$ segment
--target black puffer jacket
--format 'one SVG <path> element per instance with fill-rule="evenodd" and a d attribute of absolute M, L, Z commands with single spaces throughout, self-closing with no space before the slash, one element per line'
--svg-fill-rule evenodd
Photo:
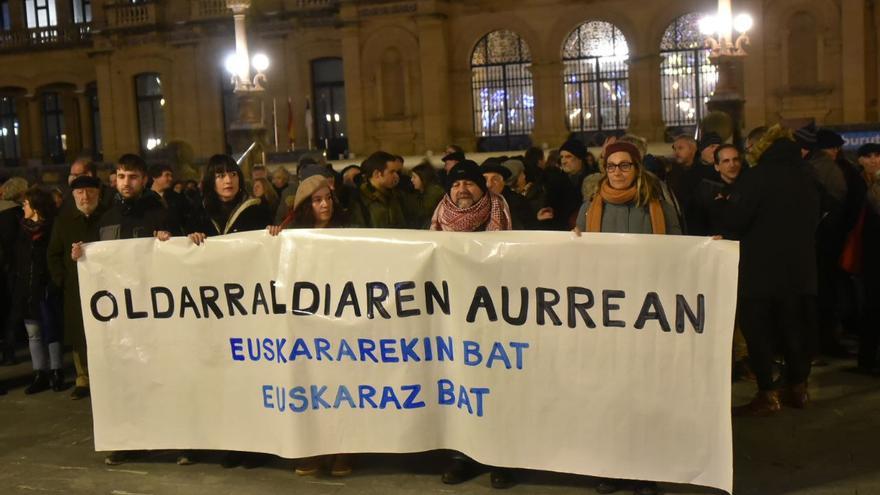
<path fill-rule="evenodd" d="M 136 199 L 126 200 L 117 194 L 112 207 L 102 216 L 99 225 L 99 235 L 101 241 L 152 237 L 156 231 L 165 230 L 170 231 L 174 234 L 179 233 L 169 220 L 169 216 L 167 210 L 155 194 L 145 194 Z"/>

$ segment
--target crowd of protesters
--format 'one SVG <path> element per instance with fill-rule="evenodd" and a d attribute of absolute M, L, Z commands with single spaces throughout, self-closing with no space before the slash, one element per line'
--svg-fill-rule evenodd
<path fill-rule="evenodd" d="M 116 239 L 186 236 L 196 245 L 213 236 L 265 229 L 273 236 L 288 228 L 340 228 L 425 229 L 456 232 L 528 230 L 703 236 L 740 241 L 739 300 L 733 350 L 735 379 L 754 379 L 759 390 L 752 402 L 733 408 L 734 416 L 769 416 L 785 407 L 804 408 L 809 404 L 808 381 L 811 368 L 829 357 L 857 359 L 848 371 L 878 377 L 880 262 L 874 255 L 880 245 L 880 143 L 859 147 L 855 164 L 843 152 L 845 141 L 835 132 L 810 126 L 794 130 L 778 125 L 752 130 L 742 148 L 708 132 L 699 141 L 687 135 L 675 138 L 669 158 L 650 155 L 645 140 L 632 134 L 606 140 L 597 157 L 575 138 L 548 153 L 533 147 L 520 156 L 496 156 L 476 164 L 457 146 L 447 147 L 440 170 L 427 160 L 405 172 L 403 157 L 380 151 L 337 172 L 318 155 L 301 158 L 293 175 L 284 167 L 255 166 L 249 178 L 230 155 L 211 156 L 200 182 L 175 182 L 171 166 L 146 164 L 140 156 L 129 153 L 117 159 L 110 186 L 99 180 L 96 164 L 83 158 L 71 164 L 67 192 L 51 190 L 15 177 L 3 183 L 0 207 L 0 260 L 5 278 L 0 285 L 0 313 L 4 322 L 2 364 L 17 363 L 16 345 L 26 339 L 34 374 L 24 394 L 70 388 L 61 363 L 64 344 L 71 348 L 76 372 L 71 398 L 89 397 L 88 365 L 76 270 L 83 243 Z M 310 475 L 326 466 L 334 476 L 351 473 L 350 456 L 342 454 L 301 460 L 296 473 Z M 479 465 L 457 453 L 441 479 L 446 483 L 460 483 L 473 475 Z M 259 465 L 266 456 L 232 452 L 224 457 L 223 466 Z M 508 469 L 490 468 L 492 487 L 505 488 L 515 483 Z M 608 479 L 596 486 L 600 494 L 618 491 L 626 482 Z M 634 480 L 635 493 L 657 493 L 656 483 Z M 108 465 L 125 461 L 129 453 L 113 452 L 105 458 Z M 181 452 L 178 463 L 192 463 L 192 452 Z M 858 354 L 847 344 L 857 338 Z"/>

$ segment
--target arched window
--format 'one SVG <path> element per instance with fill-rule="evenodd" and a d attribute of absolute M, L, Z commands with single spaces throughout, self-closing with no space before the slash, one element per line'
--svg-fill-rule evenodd
<path fill-rule="evenodd" d="M 702 14 L 692 13 L 677 18 L 666 30 L 661 42 L 661 97 L 663 118 L 667 127 L 678 127 L 695 126 L 700 122 L 707 112 L 706 104 L 714 93 L 718 78 L 717 68 L 709 61 L 709 50 L 704 46 L 705 38 L 699 31 L 698 22 Z"/>
<path fill-rule="evenodd" d="M 628 83 L 628 65 L 629 53 L 627 41 L 620 30 L 609 22 L 592 21 L 582 24 L 569 35 L 563 46 L 564 74 L 564 90 L 566 106 L 566 117 L 569 130 L 576 133 L 625 129 L 629 122 L 630 97 Z"/>
<path fill-rule="evenodd" d="M 482 150 L 494 150 L 513 149 L 530 145 L 528 136 L 534 128 L 534 104 L 532 75 L 530 71 L 531 57 L 528 45 L 514 31 L 500 30 L 489 33 L 479 41 L 473 51 L 471 61 L 475 135 L 482 138 L 480 146 Z"/>

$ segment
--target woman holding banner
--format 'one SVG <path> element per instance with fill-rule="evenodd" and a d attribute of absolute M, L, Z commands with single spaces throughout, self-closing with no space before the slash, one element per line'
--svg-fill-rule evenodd
<path fill-rule="evenodd" d="M 293 205 L 280 225 L 267 227 L 270 235 L 277 236 L 284 228 L 337 228 L 345 225 L 344 213 L 326 177 L 319 175 L 315 175 L 304 180 L 297 189 Z M 346 476 L 352 472 L 349 454 L 335 454 L 302 459 L 295 468 L 296 474 L 302 476 L 316 475 L 323 466 L 328 466 L 331 476 Z"/>
<path fill-rule="evenodd" d="M 271 223 L 271 213 L 259 199 L 251 198 L 242 187 L 243 172 L 232 157 L 218 154 L 211 157 L 202 182 L 203 199 L 203 210 L 195 225 L 197 230 L 188 236 L 198 246 L 208 237 L 246 231 L 262 230 Z M 230 468 L 242 465 L 247 468 L 257 467 L 265 463 L 269 455 L 240 452 L 228 452 L 221 463 L 224 468 Z M 183 452 L 178 457 L 178 464 L 185 465 L 191 463 L 191 452 Z"/>
<path fill-rule="evenodd" d="M 196 221 L 196 232 L 188 236 L 197 246 L 208 237 L 246 231 L 262 230 L 271 223 L 271 214 L 259 199 L 251 198 L 242 187 L 243 174 L 240 167 L 229 155 L 217 155 L 211 156 L 202 183 L 202 189 L 204 197 L 201 219 Z"/>
<path fill-rule="evenodd" d="M 661 234 L 681 235 L 682 231 L 674 207 L 662 198 L 659 189 L 659 185 L 646 171 L 642 163 L 641 152 L 633 145 L 626 142 L 616 142 L 606 147 L 604 172 L 599 182 L 598 190 L 593 198 L 588 198 L 581 207 L 578 217 L 576 232 L 597 232 L 643 234 Z"/>
<path fill-rule="evenodd" d="M 625 142 L 616 142 L 605 147 L 604 171 L 594 197 L 586 200 L 580 210 L 575 232 L 578 236 L 582 231 L 597 232 L 639 234 L 678 235 L 682 233 L 674 207 L 663 199 L 659 192 L 659 184 L 655 184 L 643 166 L 640 151 L 632 144 Z M 614 479 L 602 479 L 596 488 L 597 493 L 606 494 L 617 492 L 627 481 Z M 635 495 L 654 495 L 659 491 L 654 481 L 634 481 L 634 491 Z"/>

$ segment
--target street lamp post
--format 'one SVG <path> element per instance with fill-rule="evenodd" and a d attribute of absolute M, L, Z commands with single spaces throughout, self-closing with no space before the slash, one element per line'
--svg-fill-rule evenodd
<path fill-rule="evenodd" d="M 228 132 L 228 140 L 233 150 L 242 153 L 250 149 L 252 153 L 239 159 L 244 172 L 249 176 L 256 157 L 264 157 L 263 151 L 267 148 L 267 131 L 264 121 L 263 108 L 264 86 L 267 80 L 265 73 L 269 65 L 269 58 L 263 54 L 256 54 L 251 58 L 248 48 L 246 24 L 246 14 L 253 0 L 226 0 L 227 6 L 232 12 L 235 24 L 235 52 L 227 57 L 225 63 L 226 69 L 231 75 L 237 107 L 237 112 Z M 257 72 L 252 79 L 251 66 Z M 251 150 L 253 144 L 257 145 Z"/>
<path fill-rule="evenodd" d="M 718 15 L 705 17 L 700 22 L 700 30 L 706 37 L 706 45 L 710 50 L 709 58 L 718 68 L 718 80 L 714 94 L 706 105 L 711 112 L 719 111 L 728 115 L 731 120 L 734 144 L 740 146 L 742 142 L 742 131 L 744 108 L 742 67 L 744 58 L 747 54 L 745 50 L 749 43 L 747 32 L 751 29 L 753 22 L 750 15 L 743 13 L 733 17 L 731 0 L 718 0 Z M 739 34 L 733 39 L 733 31 Z"/>

